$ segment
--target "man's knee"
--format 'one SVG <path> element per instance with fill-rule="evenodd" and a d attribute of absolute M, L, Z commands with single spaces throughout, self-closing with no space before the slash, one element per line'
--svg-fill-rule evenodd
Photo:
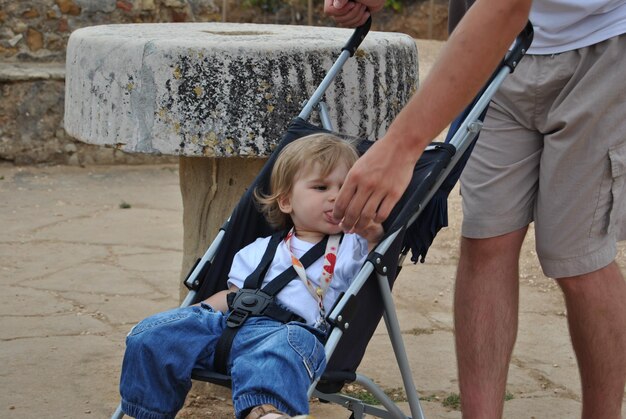
<path fill-rule="evenodd" d="M 581 295 L 590 292 L 615 292 L 624 286 L 624 278 L 617 263 L 614 261 L 601 268 L 591 272 L 574 276 L 556 278 L 557 283 L 566 295 Z"/>
<path fill-rule="evenodd" d="M 485 238 L 474 238 L 462 237 L 461 242 L 461 258 L 474 263 L 479 264 L 493 260 L 498 260 L 503 264 L 508 260 L 517 261 L 519 257 L 520 251 L 527 231 L 527 227 L 523 228 L 500 236 Z"/>

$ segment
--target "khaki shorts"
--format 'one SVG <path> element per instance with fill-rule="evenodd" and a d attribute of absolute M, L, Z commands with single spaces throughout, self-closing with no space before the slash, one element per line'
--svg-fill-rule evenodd
<path fill-rule="evenodd" d="M 461 179 L 464 217 L 462 235 L 469 238 L 489 238 L 512 232 L 535 222 L 537 253 L 546 276 L 558 278 L 583 274 L 602 268 L 615 260 L 616 242 L 626 238 L 626 34 L 586 48 L 559 54 L 526 56 L 515 71 L 506 80 L 494 98 L 478 141 Z"/>

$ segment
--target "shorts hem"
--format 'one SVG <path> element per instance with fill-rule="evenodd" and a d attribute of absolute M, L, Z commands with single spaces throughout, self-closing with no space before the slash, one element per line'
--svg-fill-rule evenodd
<path fill-rule="evenodd" d="M 514 222 L 506 221 L 508 222 L 502 221 L 501 224 L 491 222 L 491 224 L 479 221 L 475 221 L 464 219 L 462 224 L 461 233 L 462 237 L 473 239 L 483 239 L 501 236 L 521 229 L 530 225 L 533 220 L 515 220 Z"/>
<path fill-rule="evenodd" d="M 617 249 L 615 245 L 610 245 L 586 255 L 560 260 L 542 258 L 540 255 L 539 260 L 545 275 L 551 278 L 563 278 L 583 275 L 604 268 L 614 261 L 617 254 Z"/>

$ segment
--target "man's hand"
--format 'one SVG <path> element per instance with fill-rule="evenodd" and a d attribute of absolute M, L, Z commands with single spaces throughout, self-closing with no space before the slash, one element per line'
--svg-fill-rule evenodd
<path fill-rule="evenodd" d="M 397 146 L 392 139 L 386 137 L 373 144 L 370 148 L 355 164 L 349 172 L 336 200 L 333 215 L 337 220 L 341 220 L 341 225 L 344 231 L 352 231 L 358 234 L 364 233 L 372 221 L 376 223 L 381 223 L 388 217 L 394 206 L 400 199 L 411 179 L 415 164 L 421 153 L 408 152 Z"/>
<path fill-rule="evenodd" d="M 359 0 L 358 2 L 346 0 L 324 0 L 324 13 L 334 19 L 340 27 L 357 27 L 363 25 L 370 16 L 370 14 L 378 11 L 382 9 L 384 5 L 384 0 Z"/>
<path fill-rule="evenodd" d="M 368 242 L 368 251 L 370 251 L 379 243 L 381 239 L 384 234 L 384 230 L 382 224 L 372 221 L 366 226 L 364 230 L 357 232 L 361 237 L 365 238 Z"/>

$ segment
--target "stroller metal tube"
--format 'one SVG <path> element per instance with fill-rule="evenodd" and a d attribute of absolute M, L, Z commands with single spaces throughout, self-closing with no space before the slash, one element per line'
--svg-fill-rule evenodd
<path fill-rule="evenodd" d="M 308 100 L 298 116 L 305 121 L 308 119 L 314 108 L 321 100 L 325 92 L 334 80 L 336 76 L 341 70 L 346 61 L 350 58 L 350 52 L 347 50 L 343 50 L 340 55 L 326 75 L 309 100 Z"/>
<path fill-rule="evenodd" d="M 333 310 L 329 316 L 330 319 L 336 319 L 343 308 L 347 300 L 346 296 L 353 295 L 357 293 L 362 287 L 374 269 L 372 264 L 368 263 L 360 270 L 355 279 L 337 305 Z M 343 334 L 342 330 L 338 328 L 334 328 L 327 339 L 325 346 L 325 356 L 328 361 L 334 352 Z M 310 385 L 308 392 L 308 397 L 311 397 L 319 380 L 319 377 Z"/>
<path fill-rule="evenodd" d="M 516 39 L 511 49 L 500 65 L 494 72 L 492 77 L 482 91 L 477 96 L 478 98 L 472 106 L 469 112 L 458 128 L 456 132 L 448 143 L 456 148 L 456 152 L 449 163 L 425 197 L 421 201 L 417 211 L 409 220 L 407 225 L 411 225 L 420 215 L 424 207 L 423 203 L 427 203 L 432 197 L 462 157 L 482 127 L 482 123 L 480 116 L 488 106 L 491 99 L 507 76 L 514 71 L 519 62 L 525 54 L 533 39 L 533 27 L 530 21 L 525 27 Z"/>
<path fill-rule="evenodd" d="M 374 270 L 372 263 L 366 263 L 359 272 L 340 300 L 328 316 L 331 320 L 335 321 L 345 307 L 348 299 L 347 296 L 356 295 L 363 286 L 371 274 Z M 325 356 L 328 361 L 334 352 L 344 332 L 338 328 L 334 328 L 328 338 L 325 347 Z M 392 244 L 400 231 L 396 231 L 388 236 L 380 243 L 376 247 L 374 251 L 383 254 L 387 251 Z M 310 399 L 319 380 L 319 378 L 313 382 L 309 388 L 308 395 Z"/>
<path fill-rule="evenodd" d="M 375 384 L 372 380 L 365 376 L 357 374 L 356 383 L 362 386 L 368 390 L 395 418 L 402 419 L 406 418 L 406 416 L 400 409 L 382 390 L 379 386 Z"/>
<path fill-rule="evenodd" d="M 404 344 L 402 338 L 398 318 L 395 309 L 390 287 L 387 276 L 377 275 L 383 301 L 385 307 L 384 314 L 385 323 L 390 335 L 393 348 L 402 378 L 413 419 L 423 419 L 424 415 L 419 400 L 419 396 L 412 378 L 410 366 Z"/>
<path fill-rule="evenodd" d="M 510 72 L 509 67 L 504 66 L 497 73 L 491 82 L 485 89 L 483 93 L 477 101 L 475 105 L 461 124 L 452 138 L 449 143 L 457 149 L 449 164 L 441 173 L 428 193 L 422 200 L 418 209 L 409 220 L 407 225 L 411 225 L 418 218 L 425 206 L 421 203 L 427 203 L 437 191 L 448 175 L 454 168 L 474 139 L 479 133 L 482 123 L 479 118 L 480 115 L 489 104 L 492 97 Z"/>
<path fill-rule="evenodd" d="M 466 137 L 468 132 L 473 133 L 472 137 L 479 133 L 471 129 L 471 124 L 479 120 L 479 116 L 489 104 L 493 96 L 510 72 L 510 68 L 506 67 L 501 68 L 491 82 L 486 88 L 466 118 L 450 141 L 450 144 L 454 146 L 457 150 L 455 157 L 463 154 L 469 144 Z"/>
<path fill-rule="evenodd" d="M 333 129 L 332 123 L 330 119 L 328 108 L 328 107 L 325 102 L 320 102 L 319 105 L 319 109 L 320 117 L 322 124 L 323 128 L 328 129 L 326 130 L 332 131 Z"/>
<path fill-rule="evenodd" d="M 377 274 L 385 309 L 384 319 L 391 336 L 392 344 L 400 369 L 411 412 L 414 418 L 420 419 L 424 418 L 418 395 L 413 380 L 405 348 L 402 342 L 398 319 L 393 308 L 393 302 L 387 276 Z M 359 272 L 355 279 L 346 291 L 344 296 L 330 314 L 329 319 L 336 320 L 345 306 L 347 300 L 346 296 L 357 294 L 374 270 L 372 263 L 367 263 Z M 326 360 L 330 359 L 343 334 L 342 330 L 335 328 L 331 333 L 326 343 L 325 348 Z M 376 246 L 375 251 L 383 255 L 394 242 L 400 232 L 399 230 L 392 233 Z M 375 395 L 395 417 L 404 418 L 405 416 L 394 403 L 390 403 L 395 407 L 387 406 L 388 402 L 384 394 Z M 309 398 L 313 395 L 318 379 L 309 388 L 308 394 Z M 374 393 L 379 391 L 373 387 L 367 389 Z"/>
<path fill-rule="evenodd" d="M 117 407 L 115 411 L 111 417 L 111 419 L 120 419 L 124 417 L 124 414 L 122 410 L 121 403 L 117 406 Z"/>
<path fill-rule="evenodd" d="M 217 235 L 209 247 L 188 277 L 185 281 L 186 284 L 192 284 L 202 270 L 205 264 L 211 262 L 216 254 L 225 232 L 223 229 L 220 229 Z M 186 307 L 190 305 L 195 299 L 196 291 L 190 291 L 186 296 L 180 307 Z"/>
<path fill-rule="evenodd" d="M 383 407 L 393 403 L 391 410 L 386 410 L 366 403 L 360 400 L 342 393 L 327 394 L 315 391 L 313 396 L 342 406 L 347 409 L 352 411 L 351 419 L 363 419 L 366 414 L 371 415 L 377 418 L 386 419 L 390 419 L 407 418 L 404 414 L 382 390 L 371 380 L 366 377 L 357 374 L 355 382 L 371 392 L 381 403 Z"/>
<path fill-rule="evenodd" d="M 338 58 L 306 104 L 299 115 L 300 118 L 307 121 L 312 111 L 321 100 L 325 92 L 348 59 L 352 57 L 369 31 L 373 19 L 369 17 L 365 24 L 355 29 L 354 33 L 343 48 L 341 53 Z M 323 124 L 326 129 L 330 129 L 326 125 L 322 119 Z M 321 111 L 324 112 L 323 108 Z"/>
<path fill-rule="evenodd" d="M 180 305 L 180 308 L 188 307 L 189 306 L 195 301 L 195 297 L 197 293 L 198 292 L 191 290 L 193 291 L 189 291 Z"/>

